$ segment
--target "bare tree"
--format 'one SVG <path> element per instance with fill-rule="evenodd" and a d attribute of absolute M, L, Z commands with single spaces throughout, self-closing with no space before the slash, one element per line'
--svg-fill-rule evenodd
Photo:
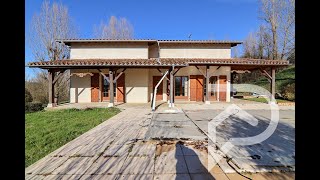
<path fill-rule="evenodd" d="M 257 49 L 256 48 L 257 44 L 256 33 L 254 32 L 250 32 L 246 39 L 245 40 L 243 44 L 244 52 L 244 57 L 247 58 L 256 58 L 257 53 Z"/>
<path fill-rule="evenodd" d="M 261 17 L 264 21 L 266 26 L 270 32 L 272 39 L 272 44 L 271 42 L 272 50 L 272 59 L 284 59 L 288 57 L 290 51 L 291 52 L 294 47 L 295 35 L 294 28 L 295 30 L 295 0 L 260 0 L 260 13 Z"/>
<path fill-rule="evenodd" d="M 105 24 L 102 20 L 99 26 L 94 25 L 94 35 L 96 38 L 113 39 L 132 39 L 133 37 L 133 27 L 129 21 L 125 18 L 120 17 L 118 20 L 115 16 L 111 16 L 109 20 L 108 26 L 107 24 Z"/>
<path fill-rule="evenodd" d="M 278 21 L 280 13 L 280 1 L 276 0 L 261 0 L 261 6 L 260 4 L 262 14 L 262 18 L 270 29 L 272 33 L 272 39 L 273 41 L 272 46 L 273 44 L 272 51 L 272 57 L 273 59 L 277 59 L 278 53 L 277 44 L 278 46 L 278 31 L 277 33 L 278 25 Z"/>
<path fill-rule="evenodd" d="M 279 26 L 279 32 L 280 40 L 279 44 L 281 48 L 280 53 L 280 59 L 283 59 L 289 56 L 292 51 L 294 51 L 295 47 L 295 1 L 293 0 L 285 0 L 281 3 L 283 3 L 281 14 L 281 16 Z"/>
<path fill-rule="evenodd" d="M 35 13 L 32 19 L 27 36 L 27 41 L 30 48 L 36 61 L 47 61 L 59 60 L 69 58 L 69 49 L 66 45 L 62 44 L 56 42 L 57 39 L 74 38 L 76 37 L 76 29 L 70 17 L 67 7 L 60 3 L 56 3 L 50 4 L 50 1 L 44 1 L 42 5 L 39 13 Z M 33 80 L 37 82 L 36 84 L 39 90 L 43 90 L 41 94 L 48 94 L 48 85 L 47 72 L 43 70 L 34 72 L 37 74 Z M 56 86 L 56 91 L 58 95 L 59 93 L 61 98 L 64 96 L 68 96 L 68 82 L 66 81 L 66 77 L 62 77 L 57 81 Z"/>

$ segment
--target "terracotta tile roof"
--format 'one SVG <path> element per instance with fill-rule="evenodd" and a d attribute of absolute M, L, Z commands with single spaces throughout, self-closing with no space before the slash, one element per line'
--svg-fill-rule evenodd
<path fill-rule="evenodd" d="M 162 58 L 159 60 L 155 58 L 149 59 L 77 59 L 61 60 L 49 61 L 35 62 L 31 62 L 26 66 L 33 67 L 45 68 L 56 67 L 67 67 L 100 66 L 134 66 L 138 67 L 149 66 L 177 66 L 200 65 L 231 65 L 229 66 L 236 65 L 259 66 L 269 65 L 267 66 L 284 66 L 289 65 L 289 62 L 285 60 L 272 60 L 258 59 L 236 58 L 225 59 L 213 58 Z"/>
<path fill-rule="evenodd" d="M 167 39 L 169 40 L 163 39 L 159 40 L 155 39 L 83 39 L 79 38 L 81 39 L 58 39 L 55 41 L 62 42 L 67 43 L 67 44 L 71 43 L 88 42 L 152 42 L 157 43 L 155 42 L 164 43 L 202 43 L 221 44 L 230 44 L 234 45 L 238 44 L 242 44 L 242 41 L 223 40 L 177 40 Z"/>
<path fill-rule="evenodd" d="M 68 60 L 62 60 L 48 61 L 36 62 L 32 62 L 27 65 L 31 66 L 137 66 L 156 65 L 158 60 L 154 59 L 70 59 Z"/>
<path fill-rule="evenodd" d="M 242 44 L 242 41 L 228 40 L 157 40 L 161 43 L 215 43 L 220 44 L 218 43 L 229 44 Z"/>
<path fill-rule="evenodd" d="M 288 65 L 289 63 L 289 61 L 283 60 L 273 60 L 259 59 L 239 58 L 231 58 L 227 59 L 217 58 L 161 58 L 161 62 L 165 63 L 169 62 L 172 64 L 183 62 L 185 62 L 190 65 L 195 64 L 208 64 L 227 65 Z"/>

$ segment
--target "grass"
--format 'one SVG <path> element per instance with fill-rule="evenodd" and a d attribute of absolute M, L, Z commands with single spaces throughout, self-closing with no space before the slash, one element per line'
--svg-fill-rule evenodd
<path fill-rule="evenodd" d="M 39 112 L 29 113 L 25 115 L 25 167 L 27 167 L 43 157 L 57 149 L 87 131 L 120 112 L 120 110 L 116 108 L 89 108 L 84 110 L 74 109 L 43 111 Z"/>
<path fill-rule="evenodd" d="M 268 103 L 268 101 L 264 98 L 242 98 L 243 100 L 256 101 L 254 102 Z M 276 99 L 277 103 L 291 103 L 292 101 L 285 100 L 281 99 Z"/>
<path fill-rule="evenodd" d="M 295 66 L 293 65 L 286 68 L 276 73 L 276 89 L 277 91 L 281 90 L 283 86 L 289 83 L 295 83 Z M 270 90 L 270 84 L 266 78 L 264 77 L 262 77 L 252 82 L 254 84 L 262 87 L 266 89 Z"/>

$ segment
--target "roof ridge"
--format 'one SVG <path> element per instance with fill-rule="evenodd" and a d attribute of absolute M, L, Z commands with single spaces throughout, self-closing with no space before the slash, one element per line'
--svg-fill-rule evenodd
<path fill-rule="evenodd" d="M 215 39 L 217 40 L 207 39 L 156 39 L 146 38 L 126 39 L 120 39 L 102 38 L 60 38 L 62 39 L 57 39 L 54 41 L 151 41 L 168 42 L 223 42 L 242 43 L 242 41 L 238 40 L 221 40 Z"/>

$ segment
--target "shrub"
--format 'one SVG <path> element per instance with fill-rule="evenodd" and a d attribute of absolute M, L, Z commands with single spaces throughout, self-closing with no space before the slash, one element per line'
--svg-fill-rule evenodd
<path fill-rule="evenodd" d="M 25 105 L 25 111 L 26 113 L 40 111 L 44 109 L 43 104 L 39 102 L 26 102 Z"/>
<path fill-rule="evenodd" d="M 294 101 L 295 99 L 295 83 L 290 83 L 286 85 L 285 85 L 282 90 L 281 93 L 282 97 L 287 100 Z"/>
<path fill-rule="evenodd" d="M 29 89 L 25 88 L 25 102 L 32 102 L 33 100 L 33 98 L 31 94 L 28 90 Z"/>

